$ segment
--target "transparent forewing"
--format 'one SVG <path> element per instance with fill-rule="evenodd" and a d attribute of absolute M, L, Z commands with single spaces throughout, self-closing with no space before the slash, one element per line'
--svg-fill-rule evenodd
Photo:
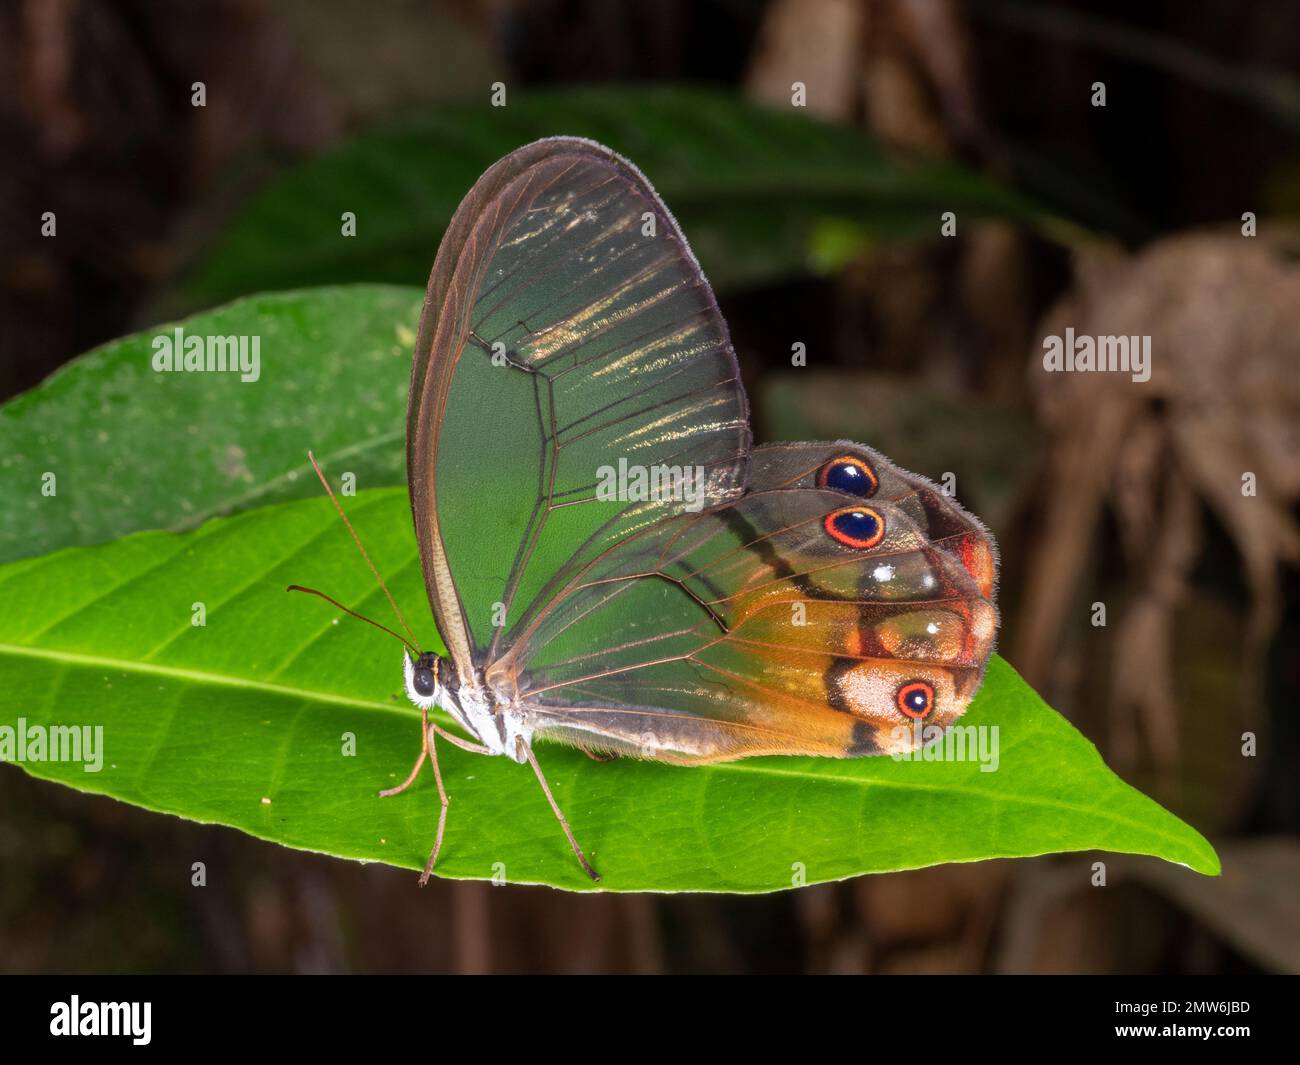
<path fill-rule="evenodd" d="M 417 349 L 407 441 L 412 503 L 431 598 L 449 646 L 459 633 L 463 646 L 458 667 L 481 667 L 508 648 L 535 608 L 608 546 L 656 522 L 735 498 L 745 487 L 750 443 L 746 404 L 728 334 L 711 292 L 676 225 L 642 175 L 597 144 L 554 138 L 522 149 L 491 168 L 463 203 L 438 255 Z"/>
<path fill-rule="evenodd" d="M 680 516 L 639 534 L 596 559 L 533 621 L 496 673 L 532 711 L 544 734 L 587 745 L 688 763 L 772 752 L 846 756 L 912 748 L 914 718 L 899 698 L 919 683 L 933 702 L 918 718 L 942 728 L 962 713 L 979 685 L 997 628 L 996 610 L 958 560 L 937 546 L 904 508 L 877 498 L 869 507 L 882 535 L 870 548 L 850 546 L 828 533 L 827 519 L 854 505 L 834 490 L 802 487 L 758 490 L 708 514 Z"/>

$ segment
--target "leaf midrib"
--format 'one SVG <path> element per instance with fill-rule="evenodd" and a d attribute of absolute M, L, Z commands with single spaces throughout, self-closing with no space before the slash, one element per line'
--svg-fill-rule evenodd
<path fill-rule="evenodd" d="M 79 666 L 125 670 L 189 681 L 193 683 L 229 687 L 397 715 L 404 718 L 414 716 L 393 705 L 330 693 L 178 667 L 0 642 L 0 655 L 41 658 Z M 748 765 L 738 761 L 716 763 L 707 767 L 716 771 L 746 772 L 867 788 L 882 787 L 971 795 L 987 800 L 1050 808 L 1096 816 L 1112 823 L 1129 826 L 1162 838 L 1181 850 L 1186 844 L 1178 838 L 1144 823 L 1117 816 L 1103 808 L 1070 803 L 1059 799 L 1001 795 L 995 791 L 965 788 L 950 784 L 938 785 L 909 781 L 871 780 L 762 765 Z"/>
<path fill-rule="evenodd" d="M 119 659 L 76 652 L 34 647 L 20 644 L 0 643 L 0 655 L 37 658 L 67 663 L 71 665 L 118 670 L 160 676 L 187 681 L 192 683 L 235 688 L 300 699 L 307 699 L 358 709 L 368 709 L 395 712 L 391 705 L 330 693 L 254 680 L 247 678 L 149 662 L 132 659 Z"/>

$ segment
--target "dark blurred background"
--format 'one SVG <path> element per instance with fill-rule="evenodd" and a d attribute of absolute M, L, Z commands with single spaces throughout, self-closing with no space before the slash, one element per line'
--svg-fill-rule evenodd
<path fill-rule="evenodd" d="M 1255 0 L 1212 2 L 959 3 L 954 0 L 495 0 L 346 2 L 3 0 L 0 9 L 0 399 L 16 394 L 97 343 L 156 322 L 171 293 L 260 188 L 355 133 L 423 108 L 486 101 L 489 88 L 691 82 L 788 109 L 792 81 L 807 82 L 811 114 L 860 129 L 901 158 L 934 157 L 965 166 L 1043 206 L 1059 225 L 963 222 L 955 239 L 926 238 L 848 244 L 833 264 L 719 292 L 752 396 L 759 439 L 855 437 L 932 476 L 958 470 L 960 495 L 993 526 L 1003 550 L 1003 654 L 1098 746 L 1112 767 L 1212 838 L 1225 870 L 1214 880 L 1152 860 L 1107 855 L 1108 887 L 1090 887 L 1090 854 L 948 866 L 764 896 L 572 896 L 547 889 L 436 881 L 420 892 L 411 873 L 302 854 L 0 771 L 0 969 L 9 971 L 1300 972 L 1300 723 L 1300 530 L 1300 140 L 1300 6 Z M 1072 326 L 1079 332 L 1151 334 L 1156 362 L 1151 384 L 1041 373 L 1041 337 Z M 793 327 L 818 358 L 792 374 L 787 340 Z M 189 863 L 204 854 L 210 889 L 190 890 Z M 43 240 L 34 219 L 55 210 L 61 240 Z M 1241 472 L 1258 474 L 1258 496 L 1242 500 Z M 191 84 L 207 83 L 210 106 L 191 107 Z M 1094 602 L 1107 603 L 1107 627 L 1089 624 Z M 1243 758 L 1241 735 L 1258 736 L 1258 756 Z M 1243 213 L 1255 214 L 1259 235 L 1243 237 Z M 1106 107 L 1093 106 L 1093 83 L 1106 84 Z"/>

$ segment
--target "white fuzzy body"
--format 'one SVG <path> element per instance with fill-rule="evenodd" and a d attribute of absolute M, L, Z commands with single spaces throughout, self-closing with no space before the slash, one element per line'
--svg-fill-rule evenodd
<path fill-rule="evenodd" d="M 527 723 L 522 711 L 509 707 L 492 707 L 488 691 L 483 688 L 462 688 L 456 692 L 437 681 L 432 696 L 421 696 L 414 687 L 414 663 L 408 655 L 403 654 L 404 685 L 408 697 L 416 707 L 423 709 L 443 708 L 475 739 L 495 755 L 504 755 L 519 763 L 527 761 L 524 749 L 531 745 L 533 730 Z M 518 738 L 523 738 L 524 748 L 519 745 Z"/>

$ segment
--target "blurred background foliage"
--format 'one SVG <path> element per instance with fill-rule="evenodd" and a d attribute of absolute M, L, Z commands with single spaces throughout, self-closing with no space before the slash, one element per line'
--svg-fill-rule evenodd
<path fill-rule="evenodd" d="M 1299 971 L 1300 589 L 1300 461 L 1300 8 L 1276 4 L 862 0 L 493 0 L 342 2 L 14 0 L 0 8 L 0 137 L 0 398 L 28 389 L 69 358 L 112 337 L 249 292 L 355 280 L 423 284 L 444 222 L 480 170 L 505 151 L 548 132 L 592 135 L 631 155 L 674 208 L 719 292 L 753 401 L 759 439 L 854 437 L 933 477 L 954 472 L 960 497 L 988 520 L 1003 546 L 1003 654 L 1099 746 L 1113 768 L 1211 836 L 1224 862 L 1214 881 L 1155 861 L 1107 856 L 1108 888 L 1092 888 L 1090 854 L 934 868 L 765 897 L 575 897 L 543 889 L 437 882 L 419 893 L 406 873 L 304 855 L 0 772 L 0 968 L 8 970 L 1109 972 Z M 1072 325 L 1078 333 L 1151 334 L 1155 371 L 1149 384 L 1041 373 L 1041 338 Z M 340 241 L 337 218 L 355 210 L 358 237 Z M 188 886 L 192 861 L 208 863 L 209 887 Z M 57 212 L 58 240 L 40 237 L 41 212 Z M 940 213 L 957 213 L 957 237 L 939 238 Z M 789 106 L 794 81 L 807 84 L 807 108 Z M 1257 473 L 1258 495 L 1241 496 L 1241 472 Z M 806 344 L 808 367 L 790 366 L 794 342 Z M 190 106 L 193 82 L 206 83 L 207 106 Z M 505 109 L 487 103 L 496 81 L 508 90 Z M 1241 756 L 1245 731 L 1259 737 L 1256 757 Z M 1104 629 L 1090 624 L 1097 601 L 1109 608 Z M 1240 235 L 1249 210 L 1260 236 Z"/>

